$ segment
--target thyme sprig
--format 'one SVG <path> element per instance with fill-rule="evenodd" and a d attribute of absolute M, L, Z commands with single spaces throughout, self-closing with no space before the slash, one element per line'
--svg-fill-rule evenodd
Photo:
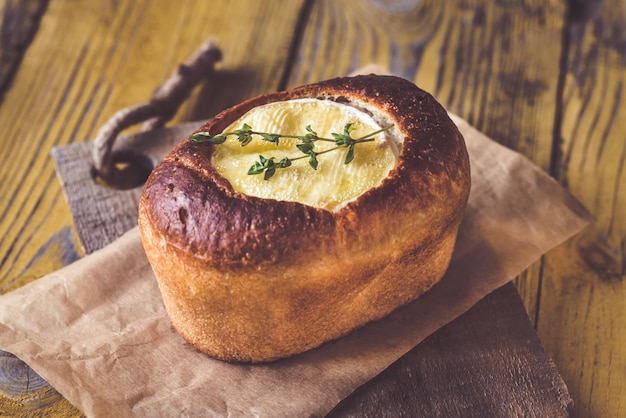
<path fill-rule="evenodd" d="M 355 145 L 362 143 L 374 141 L 376 135 L 389 129 L 394 125 L 390 125 L 357 138 L 352 138 L 351 133 L 355 128 L 353 123 L 346 123 L 342 133 L 331 133 L 332 138 L 320 137 L 308 124 L 305 135 L 289 135 L 277 133 L 270 133 L 255 131 L 249 125 L 244 123 L 241 128 L 229 132 L 213 135 L 205 131 L 193 134 L 188 139 L 195 142 L 218 144 L 224 143 L 229 136 L 234 136 L 242 146 L 246 146 L 254 139 L 252 135 L 256 135 L 263 140 L 278 145 L 281 139 L 298 139 L 296 147 L 303 155 L 295 157 L 285 157 L 277 162 L 274 157 L 267 158 L 262 155 L 248 170 L 248 175 L 255 175 L 264 173 L 264 179 L 268 180 L 275 174 L 276 170 L 290 167 L 294 161 L 308 158 L 309 165 L 316 171 L 318 164 L 318 156 L 343 148 L 348 148 L 343 163 L 348 164 L 353 161 Z M 334 143 L 336 146 L 319 151 L 315 151 L 315 145 L 317 141 Z"/>

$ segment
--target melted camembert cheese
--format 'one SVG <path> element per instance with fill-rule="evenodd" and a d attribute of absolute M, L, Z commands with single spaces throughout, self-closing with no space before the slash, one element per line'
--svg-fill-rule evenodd
<path fill-rule="evenodd" d="M 276 163 L 284 157 L 294 158 L 303 155 L 296 147 L 298 140 L 281 138 L 278 145 L 256 138 L 243 148 L 233 136 L 215 148 L 213 163 L 218 172 L 229 181 L 235 190 L 256 197 L 298 202 L 312 206 L 332 210 L 338 210 L 368 190 L 381 184 L 394 166 L 397 155 L 398 144 L 394 143 L 389 131 L 375 135 L 376 141 L 355 144 L 353 162 L 344 164 L 347 148 L 332 151 L 318 156 L 318 170 L 311 168 L 307 158 L 293 162 L 292 166 L 278 170 L 270 179 L 264 180 L 263 175 L 247 175 L 248 170 L 262 154 L 265 158 L 275 157 Z M 331 133 L 342 133 L 345 125 L 351 122 L 355 128 L 350 135 L 356 139 L 382 128 L 370 115 L 354 107 L 329 100 L 309 99 L 288 100 L 255 107 L 225 129 L 225 133 L 240 129 L 246 122 L 254 131 L 290 135 L 305 135 L 308 124 L 321 137 L 332 138 Z M 314 144 L 316 152 L 333 147 L 333 143 L 318 141 Z"/>

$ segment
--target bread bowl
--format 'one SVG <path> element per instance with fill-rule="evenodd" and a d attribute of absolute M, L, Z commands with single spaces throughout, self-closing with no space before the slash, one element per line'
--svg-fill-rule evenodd
<path fill-rule="evenodd" d="M 432 96 L 406 80 L 391 76 L 368 75 L 339 78 L 253 98 L 220 113 L 195 131 L 216 134 L 246 121 L 246 116 L 276 106 L 285 109 L 304 102 L 323 107 L 321 112 L 313 111 L 312 127 L 336 107 L 350 119 L 356 111 L 368 122 L 388 127 L 375 145 L 379 150 L 396 146 L 391 164 L 384 171 L 378 183 L 330 205 L 323 199 L 303 203 L 289 197 L 256 196 L 234 188 L 236 182 L 218 170 L 215 155 L 223 145 L 182 140 L 152 172 L 144 188 L 139 207 L 139 225 L 146 254 L 153 269 L 171 322 L 180 335 L 197 349 L 221 360 L 241 362 L 266 362 L 304 352 L 380 318 L 423 294 L 442 278 L 449 264 L 470 189 L 470 166 L 463 137 L 440 104 Z M 250 180 L 272 185 L 269 189 L 294 185 L 299 179 L 281 185 L 280 174 L 295 168 L 295 164 L 267 180 L 249 175 Z M 313 170 L 302 163 L 313 176 L 304 182 L 311 185 L 324 169 Z M 357 146 L 354 161 L 369 152 Z M 300 109 L 285 117 L 300 117 L 308 111 Z M 342 130 L 343 121 L 338 121 L 336 130 Z"/>

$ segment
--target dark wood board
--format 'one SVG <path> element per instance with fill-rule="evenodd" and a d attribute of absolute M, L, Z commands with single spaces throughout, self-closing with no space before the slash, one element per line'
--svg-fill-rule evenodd
<path fill-rule="evenodd" d="M 51 153 L 55 163 L 55 168 L 73 217 L 74 225 L 84 252 L 88 254 L 110 243 L 127 231 L 137 225 L 137 209 L 142 185 L 125 191 L 103 186 L 95 181 L 91 154 L 92 142 L 82 142 L 52 149 Z M 115 141 L 114 153 L 132 153 L 135 159 L 146 159 L 153 165 L 161 160 L 166 153 L 176 143 L 201 125 L 201 122 L 189 122 L 155 131 L 122 136 Z"/>
<path fill-rule="evenodd" d="M 372 380 L 359 388 L 329 413 L 328 417 L 376 417 L 380 416 L 431 417 L 561 417 L 572 416 L 573 402 L 554 364 L 545 352 L 527 315 L 515 286 L 509 283 L 483 299 L 469 311 L 429 337 Z"/>

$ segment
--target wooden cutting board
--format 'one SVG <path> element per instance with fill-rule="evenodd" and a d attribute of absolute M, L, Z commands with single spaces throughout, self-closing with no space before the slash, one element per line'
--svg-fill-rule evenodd
<path fill-rule="evenodd" d="M 564 383 L 555 366 L 542 347 L 514 285 L 509 283 L 486 297 L 467 313 L 432 335 L 371 381 L 361 387 L 336 407 L 329 415 L 334 417 L 347 416 L 410 416 L 414 417 L 451 416 L 503 417 L 510 416 L 570 416 L 573 406 L 573 402 Z M 94 179 L 91 160 L 92 143 L 86 142 L 53 149 L 52 153 L 58 174 L 74 219 L 76 230 L 83 249 L 88 254 L 111 242 L 127 230 L 136 225 L 137 207 L 141 186 L 126 191 L 101 186 Z M 156 162 L 179 140 L 199 126 L 200 122 L 192 122 L 154 132 L 145 132 L 117 138 L 114 150 L 122 155 L 131 155 L 128 163 L 132 165 L 136 150 L 142 150 L 142 161 Z"/>

